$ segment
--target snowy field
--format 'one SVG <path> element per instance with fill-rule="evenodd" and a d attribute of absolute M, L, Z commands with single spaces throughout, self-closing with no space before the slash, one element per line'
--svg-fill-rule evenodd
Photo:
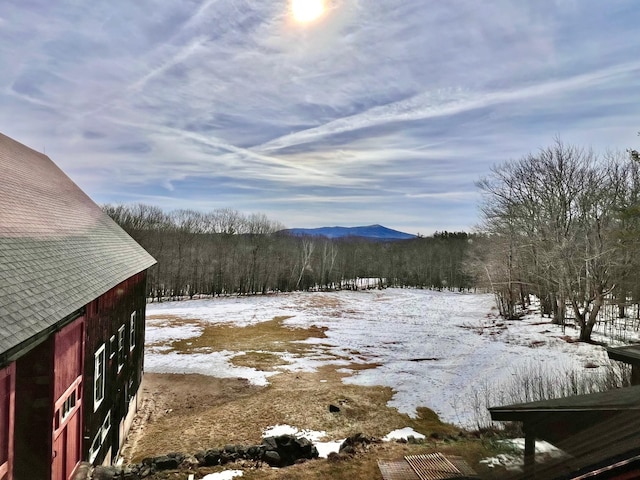
<path fill-rule="evenodd" d="M 557 371 L 572 369 L 596 371 L 609 363 L 605 349 L 597 346 L 569 342 L 560 328 L 537 316 L 531 315 L 520 321 L 506 322 L 496 316 L 491 295 L 404 289 L 383 290 L 297 293 L 247 297 L 231 297 L 147 305 L 147 318 L 145 370 L 149 372 L 168 373 L 191 373 L 246 378 L 257 385 L 265 385 L 273 373 L 230 365 L 229 359 L 246 352 L 205 350 L 187 355 L 173 351 L 161 343 L 171 339 L 189 339 L 200 335 L 203 327 L 196 323 L 172 328 L 165 319 L 152 317 L 168 316 L 221 324 L 231 324 L 239 327 L 270 320 L 277 316 L 289 316 L 284 325 L 307 327 L 313 325 L 327 327 L 327 338 L 306 340 L 313 346 L 313 354 L 302 357 L 291 353 L 280 354 L 289 364 L 280 368 L 284 370 L 311 370 L 329 363 L 345 369 L 349 363 L 378 363 L 378 368 L 350 372 L 344 381 L 363 386 L 378 385 L 392 387 L 395 393 L 389 405 L 414 417 L 416 407 L 425 406 L 435 410 L 442 420 L 464 426 L 474 426 L 474 392 L 505 383 L 519 372 L 534 365 Z M 578 332 L 567 330 L 566 335 L 576 337 Z"/>

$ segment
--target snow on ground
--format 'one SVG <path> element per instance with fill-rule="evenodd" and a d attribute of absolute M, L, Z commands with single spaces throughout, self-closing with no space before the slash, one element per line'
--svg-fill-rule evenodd
<path fill-rule="evenodd" d="M 405 428 L 392 431 L 387 436 L 383 437 L 383 441 L 407 440 L 411 436 L 417 439 L 426 439 L 425 435 L 419 433 L 409 427 L 405 427 Z"/>
<path fill-rule="evenodd" d="M 272 437 L 284 435 L 291 435 L 300 438 L 305 438 L 310 441 L 315 443 L 317 441 L 326 436 L 326 431 L 316 431 L 303 429 L 299 429 L 293 426 L 280 424 L 278 425 L 266 428 L 263 432 L 263 438 L 268 437 Z"/>
<path fill-rule="evenodd" d="M 205 353 L 195 353 L 187 355 L 173 351 L 166 352 L 167 346 L 147 347 L 145 354 L 145 370 L 149 372 L 170 373 L 196 373 L 224 378 L 245 378 L 255 385 L 260 386 L 268 386 L 268 377 L 279 373 L 274 371 L 267 372 L 248 367 L 244 367 L 232 365 L 229 360 L 235 356 L 243 354 L 244 352 L 221 351 Z"/>
<path fill-rule="evenodd" d="M 290 425 L 277 425 L 275 426 L 269 427 L 263 431 L 263 438 L 265 437 L 285 435 L 292 435 L 301 438 L 305 438 L 313 443 L 318 451 L 320 458 L 327 458 L 329 454 L 333 452 L 338 453 L 341 445 L 345 439 L 321 442 L 320 439 L 327 437 L 325 431 L 302 430 Z"/>
<path fill-rule="evenodd" d="M 588 344 L 567 342 L 562 330 L 545 319 L 531 315 L 519 321 L 504 321 L 496 316 L 492 295 L 409 289 L 388 289 L 384 290 L 297 293 L 247 297 L 233 297 L 154 304 L 147 305 L 147 350 L 144 367 L 150 372 L 199 373 L 218 376 L 246 378 L 262 386 L 274 372 L 259 372 L 252 368 L 231 366 L 229 359 L 244 352 L 206 352 L 188 355 L 168 350 L 165 343 L 169 337 L 185 339 L 197 337 L 202 328 L 197 322 L 243 326 L 271 320 L 276 316 L 287 316 L 286 325 L 305 327 L 314 325 L 327 327 L 327 338 L 306 340 L 314 349 L 313 355 L 282 354 L 288 363 L 282 370 L 311 370 L 328 363 L 348 368 L 349 362 L 334 356 L 346 357 L 355 363 L 380 363 L 379 368 L 357 371 L 344 370 L 352 374 L 344 381 L 359 385 L 383 385 L 395 389 L 390 405 L 414 417 L 417 407 L 424 406 L 434 409 L 443 421 L 469 426 L 474 424 L 474 396 L 477 391 L 509 380 L 519 372 L 534 364 L 554 370 L 583 369 L 588 364 L 603 366 L 609 362 L 604 348 Z M 185 318 L 185 324 L 170 331 L 166 317 Z M 578 332 L 567 330 L 567 335 L 576 337 Z"/>
<path fill-rule="evenodd" d="M 231 480 L 236 477 L 243 477 L 243 471 L 239 470 L 227 470 L 220 472 L 206 475 L 202 480 Z"/>
<path fill-rule="evenodd" d="M 491 468 L 498 467 L 503 467 L 508 471 L 522 471 L 524 464 L 524 450 L 525 438 L 517 438 L 514 439 L 500 441 L 506 446 L 516 451 L 518 453 L 510 454 L 500 454 L 494 457 L 485 458 L 479 461 Z M 551 459 L 558 459 L 569 458 L 568 454 L 549 443 L 545 441 L 535 441 L 535 458 L 537 463 L 544 463 Z"/>
<path fill-rule="evenodd" d="M 326 438 L 326 431 L 317 431 L 302 429 L 289 425 L 284 425 L 280 424 L 266 428 L 263 432 L 263 438 L 267 437 L 285 435 L 291 435 L 300 438 L 305 438 L 310 441 L 316 446 L 320 458 L 327 458 L 329 454 L 333 452 L 338 453 L 341 445 L 346 439 L 320 442 L 320 439 Z M 425 435 L 419 433 L 409 427 L 401 429 L 395 430 L 386 435 L 382 440 L 387 442 L 401 440 L 406 440 L 411 436 L 417 439 L 426 439 Z"/>

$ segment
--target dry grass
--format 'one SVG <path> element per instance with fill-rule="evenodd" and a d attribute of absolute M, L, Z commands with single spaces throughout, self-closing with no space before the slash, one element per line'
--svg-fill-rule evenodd
<path fill-rule="evenodd" d="M 207 351 L 218 351 L 225 350 L 241 352 L 255 350 L 260 351 L 289 352 L 302 354 L 310 350 L 311 346 L 298 342 L 312 338 L 326 338 L 326 327 L 320 327 L 313 325 L 307 328 L 298 328 L 285 326 L 284 321 L 291 317 L 282 316 L 266 321 L 244 327 L 237 327 L 226 324 L 212 324 L 193 319 L 182 319 L 174 317 L 166 317 L 154 316 L 153 320 L 164 320 L 167 326 L 183 326 L 188 325 L 200 327 L 202 331 L 200 336 L 152 345 L 155 346 L 169 346 L 174 351 L 186 354 Z"/>
<path fill-rule="evenodd" d="M 353 370 L 375 368 L 376 364 L 337 365 L 326 365 L 313 372 L 292 372 L 284 370 L 270 377 L 268 387 L 256 387 L 241 379 L 223 379 L 199 375 L 146 374 L 143 385 L 144 405 L 139 416 L 140 425 L 132 434 L 122 454 L 128 462 L 139 462 L 143 457 L 161 455 L 173 451 L 190 453 L 227 444 L 260 444 L 264 428 L 279 424 L 289 424 L 300 428 L 327 431 L 327 440 L 337 440 L 359 432 L 380 438 L 396 428 L 410 427 L 427 436 L 428 441 L 421 445 L 390 443 L 375 444 L 368 450 L 348 460 L 337 461 L 318 460 L 282 469 L 261 468 L 254 470 L 247 464 L 243 479 L 381 479 L 377 464 L 377 459 L 396 459 L 408 454 L 442 451 L 464 456 L 475 466 L 480 458 L 488 453 L 484 446 L 454 426 L 442 423 L 434 412 L 427 408 L 419 408 L 415 419 L 386 406 L 394 393 L 391 388 L 380 386 L 365 387 L 346 384 L 342 381 L 348 374 L 336 370 L 349 368 Z M 200 325 L 203 329 L 201 335 L 193 339 L 174 341 L 168 345 L 185 354 L 206 349 L 244 352 L 233 358 L 232 363 L 265 371 L 278 370 L 285 364 L 277 353 L 288 352 L 303 355 L 313 348 L 316 353 L 319 346 L 299 342 L 311 337 L 325 337 L 325 329 L 314 326 L 307 328 L 290 328 L 282 324 L 287 317 L 279 317 L 269 321 L 241 328 L 225 325 L 210 325 L 194 320 L 162 319 L 171 322 L 185 322 Z M 186 479 L 188 472 L 159 473 L 155 479 Z M 217 469 L 200 469 L 195 479 Z M 328 412 L 330 403 L 341 408 L 338 413 Z"/>
<path fill-rule="evenodd" d="M 248 367 L 267 372 L 272 371 L 276 371 L 277 367 L 289 364 L 289 362 L 285 361 L 279 356 L 272 353 L 251 351 L 233 357 L 229 362 L 236 366 Z"/>

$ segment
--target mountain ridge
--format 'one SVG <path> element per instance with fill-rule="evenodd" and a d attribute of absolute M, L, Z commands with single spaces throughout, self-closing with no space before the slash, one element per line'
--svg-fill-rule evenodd
<path fill-rule="evenodd" d="M 411 234 L 388 228 L 378 224 L 373 225 L 350 227 L 335 226 L 331 227 L 307 228 L 294 228 L 282 230 L 281 233 L 297 236 L 323 237 L 331 239 L 338 238 L 355 237 L 372 239 L 377 240 L 403 240 L 416 238 L 416 235 Z"/>

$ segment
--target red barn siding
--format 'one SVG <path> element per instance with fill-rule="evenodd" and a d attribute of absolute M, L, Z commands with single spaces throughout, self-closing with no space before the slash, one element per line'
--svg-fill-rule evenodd
<path fill-rule="evenodd" d="M 82 432 L 82 397 L 83 383 L 82 379 L 83 365 L 84 341 L 85 317 L 80 317 L 55 334 L 54 343 L 54 385 L 53 389 L 55 402 L 52 429 L 52 479 L 69 479 L 81 460 Z"/>
<path fill-rule="evenodd" d="M 55 363 L 54 376 L 54 398 L 58 400 L 75 380 L 82 375 L 83 367 L 83 361 L 84 317 L 80 317 L 70 324 L 66 326 L 55 334 L 55 346 L 54 359 Z"/>
<path fill-rule="evenodd" d="M 15 390 L 15 362 L 7 367 L 0 370 L 0 480 L 5 480 L 13 478 L 13 462 L 14 450 L 13 446 L 14 424 Z"/>
<path fill-rule="evenodd" d="M 142 376 L 144 321 L 146 302 L 146 272 L 141 272 L 116 286 L 86 306 L 85 362 L 84 371 L 84 432 L 83 457 L 91 460 L 92 444 L 99 444 L 99 449 L 92 460 L 94 464 L 111 462 L 118 452 L 122 440 L 121 427 L 128 412 L 131 398 L 137 392 Z M 104 399 L 96 405 L 94 401 L 95 375 L 95 355 L 103 346 L 105 350 L 104 383 Z M 130 340 L 131 315 L 135 312 L 136 319 L 134 332 L 135 348 L 131 349 Z M 124 327 L 122 356 L 118 350 L 118 330 Z"/>
<path fill-rule="evenodd" d="M 53 397 L 53 335 L 16 361 L 15 404 L 15 437 L 14 477 L 18 480 L 51 478 L 51 459 L 52 445 L 51 426 L 54 406 Z"/>

